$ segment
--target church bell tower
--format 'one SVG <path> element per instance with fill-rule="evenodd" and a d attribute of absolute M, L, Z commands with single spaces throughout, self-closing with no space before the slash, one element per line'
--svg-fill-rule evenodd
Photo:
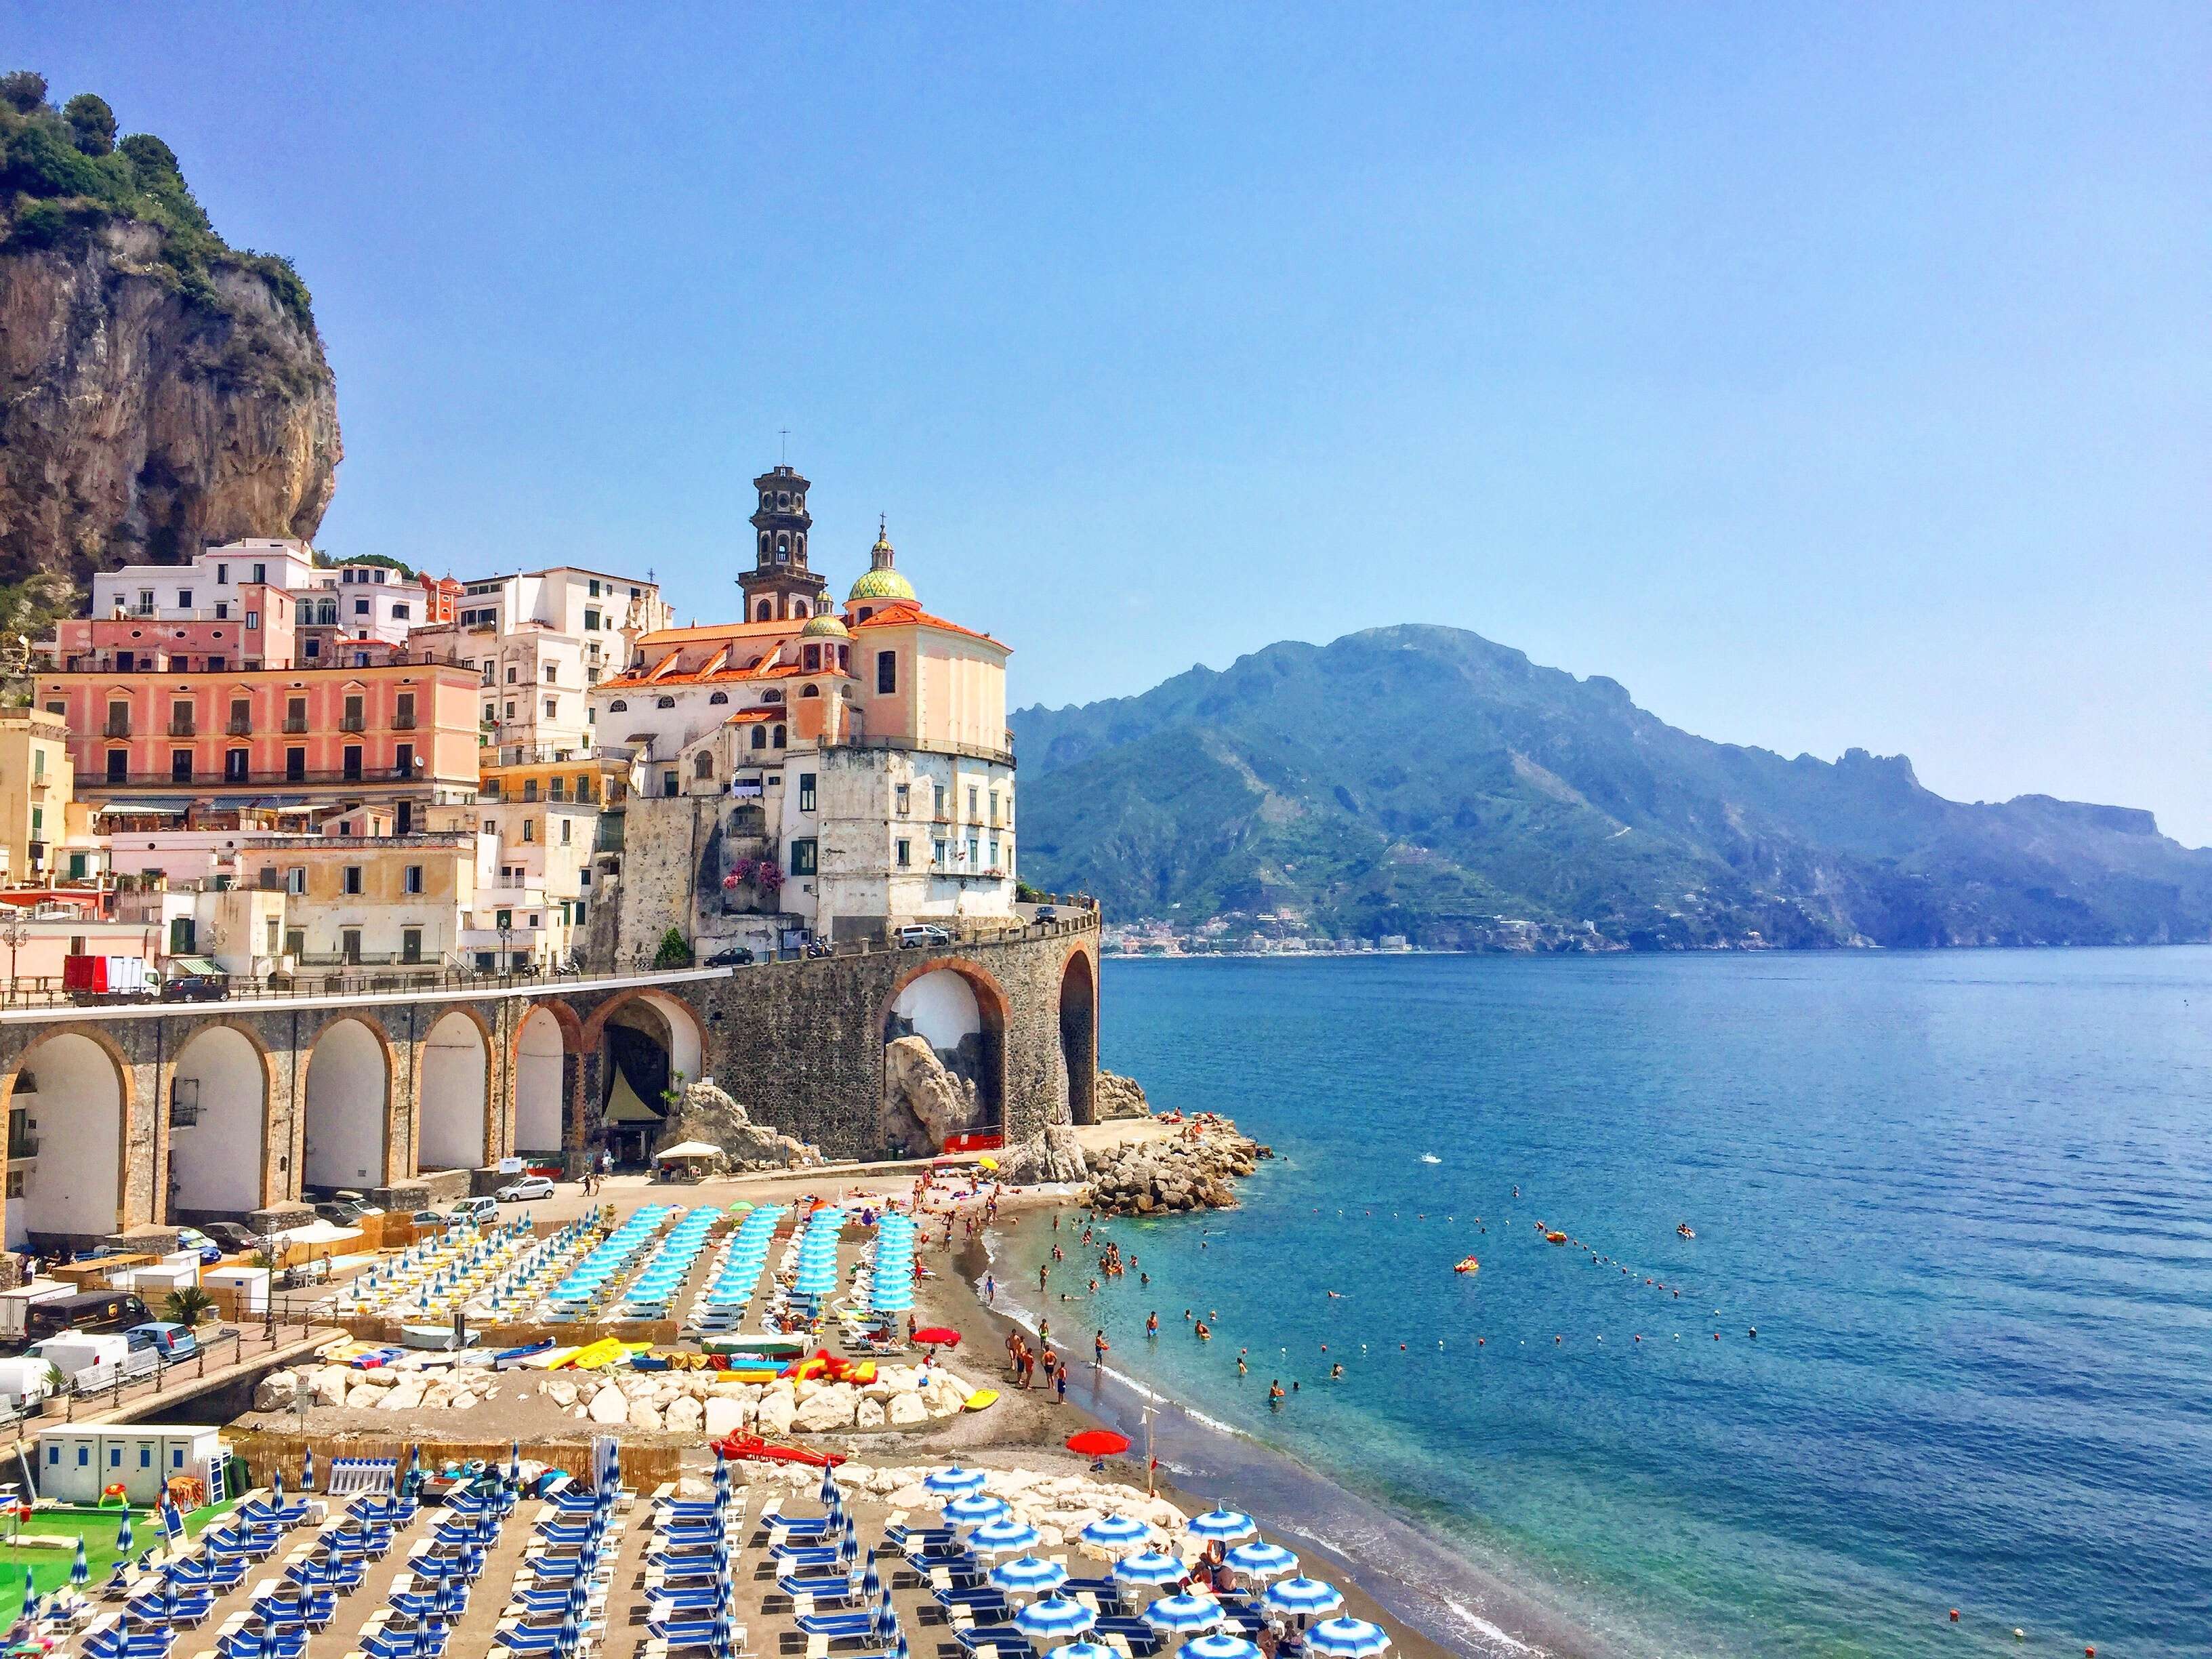
<path fill-rule="evenodd" d="M 738 578 L 744 596 L 745 620 L 754 622 L 811 617 L 824 610 L 826 582 L 808 568 L 808 542 L 812 520 L 805 500 L 811 482 L 787 465 L 780 465 L 752 480 L 759 504 L 750 520 L 756 532 L 756 565 Z"/>

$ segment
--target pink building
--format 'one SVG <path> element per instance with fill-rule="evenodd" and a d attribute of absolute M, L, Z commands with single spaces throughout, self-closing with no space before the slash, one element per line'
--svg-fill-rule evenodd
<path fill-rule="evenodd" d="M 193 610 L 134 615 L 119 605 L 110 614 L 59 621 L 52 650 L 58 666 L 74 672 L 103 669 L 128 673 L 142 670 L 211 672 L 287 665 L 294 660 L 298 605 L 281 588 L 251 583 L 229 590 L 230 597 Z"/>

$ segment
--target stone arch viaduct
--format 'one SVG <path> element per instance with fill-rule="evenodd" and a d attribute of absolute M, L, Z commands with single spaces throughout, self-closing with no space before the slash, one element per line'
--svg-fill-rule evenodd
<path fill-rule="evenodd" d="M 931 951 L 872 949 L 818 959 L 512 985 L 276 997 L 193 1005 L 136 1004 L 0 1011 L 0 1102 L 9 1115 L 9 1160 L 1 1214 L 10 1248 L 102 1238 L 142 1228 L 222 1218 L 269 1222 L 296 1215 L 316 1189 L 358 1188 L 399 1206 L 459 1195 L 500 1159 L 518 1155 L 578 1171 L 606 1144 L 625 1094 L 651 1094 L 676 1078 L 712 1078 L 763 1122 L 816 1143 L 833 1159 L 883 1156 L 884 1048 L 898 1007 L 973 1008 L 982 1092 L 1008 1141 L 1026 1138 L 1053 1120 L 1091 1117 L 1099 1029 L 1095 914 Z"/>

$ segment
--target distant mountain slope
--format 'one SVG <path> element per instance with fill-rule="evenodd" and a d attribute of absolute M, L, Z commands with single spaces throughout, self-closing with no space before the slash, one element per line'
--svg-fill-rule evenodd
<path fill-rule="evenodd" d="M 1552 940 L 1647 948 L 1765 941 L 1785 945 L 2160 942 L 2212 937 L 2212 855 L 2163 838 L 2148 812 L 2027 796 L 1990 806 L 1952 803 L 1921 787 L 1907 760 L 1851 750 L 1834 763 L 1711 742 L 1665 725 L 1601 676 L 1582 681 L 1461 629 L 1404 625 L 1354 634 L 1325 647 L 1278 643 L 1218 672 L 1196 667 L 1139 696 L 1012 716 L 1020 759 L 1023 874 L 1036 886 L 1097 893 L 1115 915 L 1197 921 L 1229 913 L 1293 912 L 1319 933 L 1363 937 L 1400 932 L 1435 945 L 1496 943 L 1500 917 L 1546 924 Z"/>

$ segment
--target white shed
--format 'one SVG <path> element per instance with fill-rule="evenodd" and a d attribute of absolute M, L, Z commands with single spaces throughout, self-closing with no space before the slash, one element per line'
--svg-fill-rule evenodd
<path fill-rule="evenodd" d="M 36 1464 L 40 1497 L 68 1503 L 94 1504 L 109 1485 L 122 1485 L 133 1505 L 150 1506 L 157 1501 L 170 1477 L 183 1475 L 206 1481 L 211 1463 L 220 1454 L 220 1429 L 211 1425 L 63 1425 L 40 1429 Z"/>

